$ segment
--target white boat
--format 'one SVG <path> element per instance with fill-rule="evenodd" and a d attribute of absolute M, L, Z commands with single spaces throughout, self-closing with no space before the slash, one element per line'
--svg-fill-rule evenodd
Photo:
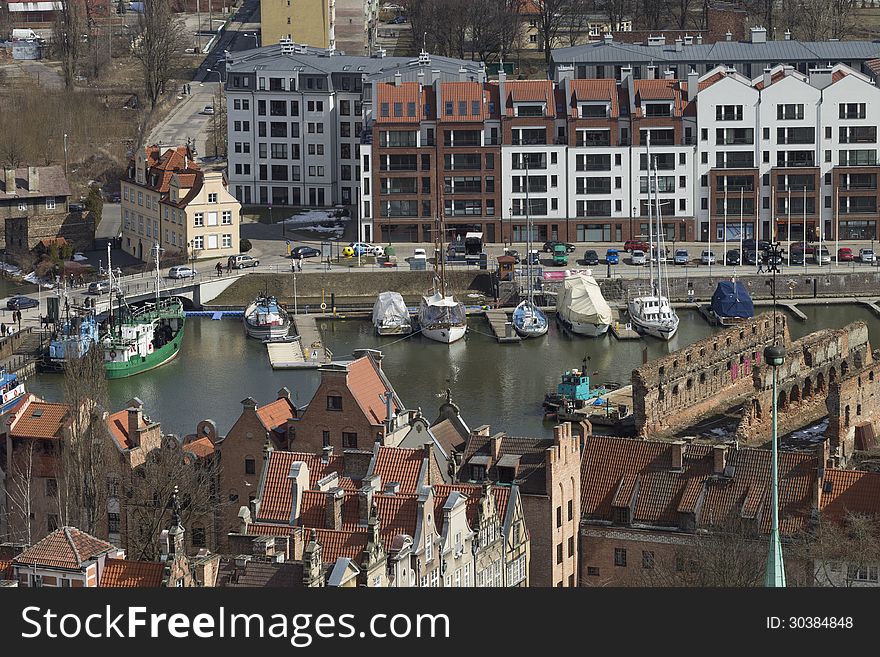
<path fill-rule="evenodd" d="M 283 337 L 288 335 L 291 323 L 290 317 L 286 310 L 278 303 L 275 297 L 262 294 L 246 308 L 244 315 L 244 324 L 249 337 L 263 340 Z"/>
<path fill-rule="evenodd" d="M 436 290 L 433 295 L 423 297 L 419 308 L 418 319 L 422 334 L 428 338 L 440 342 L 450 344 L 464 337 L 467 329 L 465 306 L 460 302 L 456 301 L 452 295 L 445 295 Z"/>
<path fill-rule="evenodd" d="M 679 318 L 663 292 L 666 262 L 666 258 L 661 258 L 660 254 L 665 252 L 662 237 L 662 217 L 659 198 L 657 193 L 658 189 L 656 162 L 652 163 L 650 155 L 650 137 L 648 134 L 646 146 L 649 168 L 653 164 L 654 185 L 648 185 L 648 214 L 649 240 L 651 244 L 650 271 L 650 293 L 628 300 L 628 313 L 634 329 L 640 333 L 652 336 L 664 340 L 669 340 L 676 334 L 679 324 Z M 657 244 L 655 249 L 652 236 L 651 194 L 653 190 L 656 206 L 657 228 Z M 656 278 L 654 270 L 655 260 L 657 269 Z M 649 170 L 649 182 L 652 177 Z"/>
<path fill-rule="evenodd" d="M 396 292 L 385 291 L 381 293 L 375 302 L 372 315 L 372 320 L 379 336 L 398 335 L 403 335 L 411 333 L 412 329 L 411 317 L 402 296 Z"/>
<path fill-rule="evenodd" d="M 526 253 L 526 298 L 517 305 L 512 315 L 512 323 L 516 332 L 524 338 L 545 336 L 550 326 L 546 316 L 534 302 L 534 279 L 532 273 L 531 245 L 532 225 L 529 210 L 529 182 L 528 159 L 526 159 L 526 195 L 525 199 L 527 230 Z"/>
<path fill-rule="evenodd" d="M 562 288 L 557 298 L 557 320 L 568 330 L 573 333 L 593 337 L 598 337 L 607 333 L 612 321 L 612 310 L 602 295 L 600 287 L 592 275 L 581 273 L 574 273 L 563 280 Z"/>

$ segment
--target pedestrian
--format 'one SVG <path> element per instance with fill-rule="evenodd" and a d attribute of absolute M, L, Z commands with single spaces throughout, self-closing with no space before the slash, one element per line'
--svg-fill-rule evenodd
<path fill-rule="evenodd" d="M 20 333 L 21 330 L 22 314 L 20 310 L 16 310 L 18 327 Z"/>
<path fill-rule="evenodd" d="M 758 268 L 756 273 L 761 274 L 759 273 L 764 273 L 763 259 L 762 258 L 761 254 L 756 254 L 757 256 Z"/>
<path fill-rule="evenodd" d="M 297 267 L 298 271 L 302 272 L 302 264 L 303 260 L 302 256 L 299 256 L 297 259 Z"/>
<path fill-rule="evenodd" d="M 216 263 L 216 267 L 217 277 L 222 276 L 223 270 L 222 266 L 220 262 Z"/>
<path fill-rule="evenodd" d="M 228 274 L 231 270 L 231 265 L 229 261 L 227 260 L 226 267 L 226 271 Z"/>

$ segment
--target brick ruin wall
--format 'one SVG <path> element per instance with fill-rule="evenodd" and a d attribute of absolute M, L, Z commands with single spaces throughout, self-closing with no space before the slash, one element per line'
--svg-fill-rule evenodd
<path fill-rule="evenodd" d="M 827 400 L 830 387 L 841 379 L 860 372 L 874 363 L 865 322 L 855 322 L 840 329 L 827 329 L 813 333 L 786 345 L 785 361 L 778 371 L 777 388 L 778 405 L 777 416 L 777 434 L 781 436 L 820 420 L 828 414 Z M 772 437 L 773 370 L 765 365 L 754 369 L 752 379 L 755 392 L 745 408 L 737 432 L 737 438 L 751 445 L 766 444 Z"/>
<path fill-rule="evenodd" d="M 854 451 L 874 447 L 877 443 L 876 437 L 880 431 L 880 364 L 873 359 L 865 368 L 843 377 L 830 385 L 826 402 L 828 417 L 828 427 L 826 431 L 830 453 L 841 466 L 845 466 Z"/>
<path fill-rule="evenodd" d="M 749 398 L 754 390 L 751 374 L 754 366 L 762 361 L 764 347 L 773 342 L 773 313 L 764 313 L 744 323 L 731 327 L 662 358 L 652 361 L 633 371 L 633 409 L 637 436 L 668 437 L 702 419 L 723 411 Z M 790 342 L 785 314 L 777 314 L 778 333 L 784 345 Z"/>

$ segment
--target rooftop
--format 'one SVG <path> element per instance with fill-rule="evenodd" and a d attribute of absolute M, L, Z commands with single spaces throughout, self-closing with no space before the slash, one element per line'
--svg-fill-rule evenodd
<path fill-rule="evenodd" d="M 14 189 L 6 176 L 6 172 L 13 169 L 2 168 L 3 175 L 0 185 L 0 200 L 7 198 L 38 198 L 50 196 L 70 196 L 71 191 L 62 166 L 54 165 L 42 167 L 34 167 L 37 172 L 37 184 L 35 189 L 29 189 L 29 171 L 28 167 L 15 168 L 15 184 Z"/>
<path fill-rule="evenodd" d="M 10 414 L 6 421 L 9 425 L 9 434 L 16 438 L 57 439 L 62 437 L 61 433 L 71 409 L 67 404 L 44 402 L 32 394 Z"/>
<path fill-rule="evenodd" d="M 137 561 L 122 559 L 107 558 L 104 563 L 104 568 L 101 575 L 99 587 L 128 588 L 156 588 L 161 587 L 164 576 L 164 564 L 157 562 Z"/>
<path fill-rule="evenodd" d="M 44 538 L 15 557 L 13 563 L 46 567 L 78 570 L 90 561 L 100 556 L 111 552 L 115 554 L 117 550 L 115 546 L 73 527 L 64 526 L 54 531 Z"/>

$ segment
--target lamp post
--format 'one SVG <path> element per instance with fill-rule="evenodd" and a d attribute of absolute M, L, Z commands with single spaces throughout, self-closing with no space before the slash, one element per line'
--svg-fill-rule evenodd
<path fill-rule="evenodd" d="M 243 33 L 241 36 L 252 38 L 254 39 L 255 44 L 255 48 L 259 48 L 259 38 L 257 34 L 255 33 Z"/>
<path fill-rule="evenodd" d="M 222 118 L 222 89 L 223 81 L 221 72 L 215 69 L 207 68 L 206 70 L 207 74 L 218 74 L 218 112 Z M 217 127 L 216 123 L 217 119 L 217 115 L 216 113 L 212 115 L 212 130 L 214 150 L 214 156 L 218 157 L 217 132 Z M 199 84 L 204 87 L 204 81 Z M 224 147 L 224 157 L 227 154 Z M 212 95 L 212 107 L 214 103 Z"/>
<path fill-rule="evenodd" d="M 776 284 L 777 263 L 781 245 L 777 242 L 770 246 L 769 271 L 773 273 L 772 286 L 773 310 L 773 344 L 763 349 L 765 363 L 771 367 L 773 376 L 772 425 L 771 485 L 772 489 L 771 506 L 771 533 L 764 580 L 765 587 L 786 587 L 783 556 L 779 532 L 778 478 L 777 397 L 778 368 L 783 364 L 785 356 L 785 347 L 777 343 Z"/>

